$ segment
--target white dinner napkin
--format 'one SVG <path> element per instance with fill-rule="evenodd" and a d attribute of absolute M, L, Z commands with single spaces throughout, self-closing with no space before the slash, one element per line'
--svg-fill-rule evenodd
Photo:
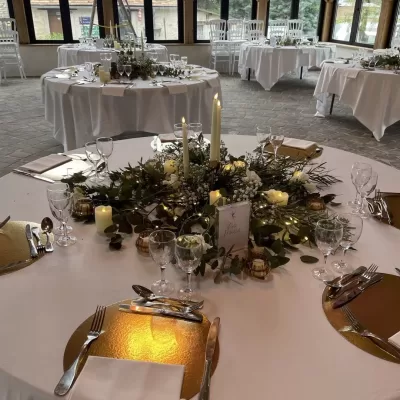
<path fill-rule="evenodd" d="M 388 340 L 389 342 L 390 343 L 399 348 L 400 348 L 400 332 L 397 333 L 389 338 Z"/>
<path fill-rule="evenodd" d="M 177 140 L 174 134 L 175 133 L 167 133 L 165 134 L 159 134 L 158 136 L 162 143 L 163 142 L 169 142 Z"/>
<path fill-rule="evenodd" d="M 162 85 L 168 88 L 170 94 L 174 95 L 177 94 L 186 93 L 187 91 L 187 87 L 185 84 L 178 82 L 166 82 Z"/>
<path fill-rule="evenodd" d="M 68 400 L 175 400 L 179 400 L 182 386 L 184 371 L 184 365 L 171 365 L 137 361 L 89 356 L 83 369 L 69 395 Z"/>
<path fill-rule="evenodd" d="M 283 145 L 289 147 L 301 149 L 306 150 L 316 144 L 315 142 L 298 139 L 292 138 L 284 138 L 284 140 Z"/>
<path fill-rule="evenodd" d="M 117 96 L 121 97 L 125 95 L 124 94 L 126 87 L 125 85 L 107 85 L 102 88 L 102 94 L 104 95 Z"/>
<path fill-rule="evenodd" d="M 55 154 L 52 154 L 39 159 L 28 163 L 20 167 L 21 168 L 37 173 L 42 173 L 51 169 L 59 166 L 66 163 L 70 163 L 71 159 L 68 157 Z"/>
<path fill-rule="evenodd" d="M 73 160 L 67 163 L 51 169 L 43 173 L 42 172 L 42 176 L 53 180 L 58 181 L 64 178 L 69 174 L 70 176 L 76 173 L 86 171 L 91 168 L 91 164 L 82 160 Z"/>

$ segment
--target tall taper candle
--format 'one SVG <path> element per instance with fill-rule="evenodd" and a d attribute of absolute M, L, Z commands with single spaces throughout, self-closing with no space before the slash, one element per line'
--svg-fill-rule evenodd
<path fill-rule="evenodd" d="M 183 146 L 183 160 L 184 174 L 184 178 L 187 179 L 189 174 L 189 154 L 188 143 L 187 128 L 187 124 L 185 123 L 185 119 L 186 118 L 182 117 L 182 126 Z"/>
<path fill-rule="evenodd" d="M 112 38 L 113 36 L 113 34 L 112 23 L 110 19 L 110 23 L 109 34 Z"/>
<path fill-rule="evenodd" d="M 220 155 L 221 137 L 221 104 L 219 100 L 217 102 L 217 144 L 217 160 L 219 163 L 220 159 Z"/>
<path fill-rule="evenodd" d="M 217 112 L 218 96 L 218 92 L 214 97 L 213 101 L 212 110 L 212 120 L 211 135 L 210 156 L 210 161 L 217 161 L 217 125 L 218 127 L 217 120 Z"/>

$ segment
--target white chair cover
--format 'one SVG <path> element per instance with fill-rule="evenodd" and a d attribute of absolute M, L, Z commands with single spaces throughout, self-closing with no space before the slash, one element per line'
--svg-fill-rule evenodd
<path fill-rule="evenodd" d="M 303 33 L 303 27 L 304 23 L 303 20 L 298 19 L 294 19 L 292 20 L 288 20 L 288 36 L 292 37 L 293 38 L 302 38 L 304 34 Z"/>

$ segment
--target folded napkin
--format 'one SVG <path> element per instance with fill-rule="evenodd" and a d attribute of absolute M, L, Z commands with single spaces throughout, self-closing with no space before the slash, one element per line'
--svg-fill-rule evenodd
<path fill-rule="evenodd" d="M 117 96 L 121 97 L 125 95 L 124 94 L 126 87 L 125 85 L 107 85 L 102 88 L 102 94 L 105 95 Z"/>
<path fill-rule="evenodd" d="M 314 146 L 317 143 L 313 142 L 299 139 L 291 138 L 285 138 L 283 144 L 284 146 L 296 148 L 306 150 Z"/>
<path fill-rule="evenodd" d="M 344 75 L 348 78 L 355 79 L 360 71 L 361 71 L 361 69 L 355 68 L 354 69 L 354 65 L 352 65 L 350 66 L 343 71 Z"/>
<path fill-rule="evenodd" d="M 89 356 L 83 369 L 69 395 L 68 400 L 173 400 L 179 400 L 182 386 L 184 371 L 184 365 L 172 365 L 108 358 Z"/>
<path fill-rule="evenodd" d="M 51 169 L 43 173 L 42 176 L 53 180 L 58 181 L 64 178 L 68 175 L 72 175 L 76 173 L 86 171 L 91 168 L 91 164 L 82 160 L 72 160 L 72 161 L 57 167 Z M 66 158 L 68 157 L 63 157 Z"/>
<path fill-rule="evenodd" d="M 28 163 L 20 167 L 22 169 L 37 173 L 42 173 L 51 169 L 72 161 L 69 157 L 53 154 Z"/>
<path fill-rule="evenodd" d="M 187 91 L 187 87 L 186 85 L 179 82 L 166 82 L 162 84 L 164 85 L 163 86 L 167 87 L 169 91 L 169 93 L 173 95 L 176 94 L 186 93 Z"/>
<path fill-rule="evenodd" d="M 400 348 L 400 332 L 397 333 L 389 338 L 388 340 L 389 342 L 390 343 L 399 348 Z"/>
<path fill-rule="evenodd" d="M 159 134 L 158 137 L 161 141 L 162 142 L 171 142 L 176 140 L 174 133 L 168 133 L 164 134 Z"/>

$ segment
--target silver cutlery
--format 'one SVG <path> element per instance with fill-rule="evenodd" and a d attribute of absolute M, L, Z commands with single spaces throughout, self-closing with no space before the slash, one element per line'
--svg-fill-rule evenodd
<path fill-rule="evenodd" d="M 93 318 L 91 327 L 86 339 L 82 347 L 78 356 L 72 364 L 64 373 L 62 377 L 56 387 L 54 393 L 59 396 L 63 396 L 67 394 L 73 385 L 74 382 L 77 377 L 78 367 L 83 357 L 86 353 L 91 343 L 95 340 L 101 335 L 106 311 L 106 307 L 102 306 L 97 306 L 96 311 Z"/>
<path fill-rule="evenodd" d="M 119 311 L 129 313 L 134 313 L 155 315 L 173 317 L 186 320 L 197 322 L 202 322 L 203 316 L 200 314 L 189 313 L 170 310 L 171 309 L 146 307 L 137 305 L 130 304 L 120 304 Z"/>
<path fill-rule="evenodd" d="M 207 339 L 206 347 L 205 364 L 204 368 L 203 377 L 201 384 L 199 396 L 199 400 L 208 400 L 210 397 L 210 385 L 211 381 L 212 361 L 215 349 L 219 331 L 220 319 L 219 317 L 215 318 L 210 327 Z"/>
<path fill-rule="evenodd" d="M 339 289 L 350 282 L 355 278 L 367 271 L 367 267 L 361 266 L 349 274 L 346 274 L 342 276 L 334 278 L 335 279 L 323 281 L 325 285 L 330 287 Z"/>
<path fill-rule="evenodd" d="M 197 310 L 201 309 L 203 307 L 203 303 L 193 304 L 195 305 L 189 306 L 184 306 L 186 305 L 176 303 L 176 304 L 166 302 L 148 301 L 147 300 L 142 298 L 137 298 L 139 299 L 134 299 L 131 301 L 140 306 L 148 307 L 161 308 L 159 307 L 164 308 L 166 307 L 174 311 L 177 311 L 186 313 L 190 313 Z"/>
<path fill-rule="evenodd" d="M 35 238 L 37 242 L 36 248 L 39 255 L 45 253 L 45 246 L 41 243 L 41 239 L 39 233 L 39 228 L 37 227 L 33 227 L 32 229 L 32 233 Z"/>
<path fill-rule="evenodd" d="M 400 275 L 400 269 L 396 267 L 395 269 L 398 274 Z"/>
<path fill-rule="evenodd" d="M 76 154 L 71 154 L 59 153 L 55 153 L 58 155 L 64 156 L 70 158 L 72 160 L 78 160 L 87 161 L 87 157 L 84 156 L 86 155 Z"/>
<path fill-rule="evenodd" d="M 46 238 L 45 251 L 48 253 L 50 253 L 54 251 L 53 245 L 52 244 L 50 240 L 50 233 L 52 232 L 53 228 L 53 223 L 51 219 L 47 217 L 44 217 L 41 223 L 41 227 L 42 231 L 46 234 Z"/>
<path fill-rule="evenodd" d="M 55 181 L 49 178 L 44 177 L 37 174 L 26 171 L 25 171 L 18 169 L 14 169 L 13 172 L 19 174 L 27 176 L 40 180 L 50 183 L 54 183 Z"/>
<path fill-rule="evenodd" d="M 0 223 L 0 229 L 4 227 L 10 219 L 12 217 L 8 216 L 5 220 Z"/>
<path fill-rule="evenodd" d="M 343 328 L 338 331 L 345 332 L 351 332 L 360 335 L 360 336 L 372 339 L 380 348 L 397 359 L 400 359 L 400 350 L 396 348 L 396 347 L 386 340 L 376 335 L 365 328 L 361 324 L 354 315 L 347 305 L 342 308 L 344 312 L 351 325 L 352 326 Z M 380 344 L 376 343 L 377 340 Z"/>
<path fill-rule="evenodd" d="M 30 224 L 27 224 L 25 228 L 25 232 L 28 243 L 29 244 L 30 252 L 31 257 L 34 258 L 38 257 L 38 252 L 34 243 L 32 233 Z"/>

